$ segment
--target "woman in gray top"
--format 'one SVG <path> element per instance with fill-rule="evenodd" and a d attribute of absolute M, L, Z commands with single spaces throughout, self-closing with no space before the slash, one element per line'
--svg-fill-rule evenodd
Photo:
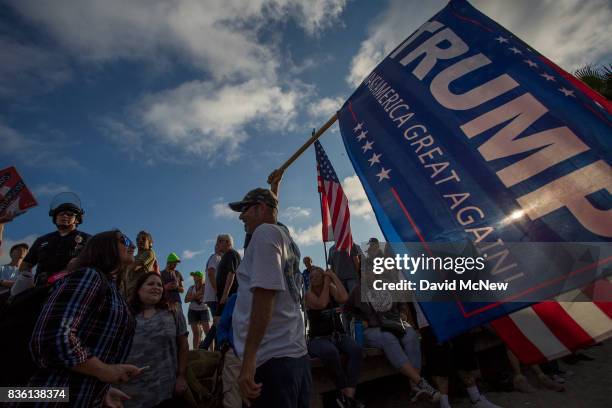
<path fill-rule="evenodd" d="M 187 328 L 183 314 L 179 311 L 175 312 L 169 310 L 166 302 L 163 297 L 163 286 L 160 276 L 152 272 L 148 272 L 140 277 L 136 284 L 130 304 L 134 311 L 136 323 L 136 329 L 131 350 L 126 361 L 142 369 L 142 373 L 127 384 L 121 384 L 120 389 L 131 398 L 123 402 L 125 407 L 154 407 L 162 403 L 177 406 L 167 401 L 172 399 L 174 395 L 180 395 L 185 392 L 187 387 L 185 376 L 188 349 Z"/>

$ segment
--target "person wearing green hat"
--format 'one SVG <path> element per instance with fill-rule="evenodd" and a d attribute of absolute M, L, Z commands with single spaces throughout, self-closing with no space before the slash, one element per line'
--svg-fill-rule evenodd
<path fill-rule="evenodd" d="M 188 288 L 185 298 L 185 302 L 189 303 L 188 316 L 188 322 L 191 327 L 193 335 L 192 337 L 193 345 L 193 349 L 197 349 L 202 338 L 202 332 L 206 335 L 210 329 L 210 323 L 212 319 L 209 308 L 204 301 L 205 284 L 203 279 L 204 275 L 201 271 L 195 271 L 190 273 L 194 280 L 194 284 Z"/>
<path fill-rule="evenodd" d="M 164 295 L 168 303 L 169 308 L 172 310 L 180 310 L 181 300 L 180 293 L 184 293 L 183 282 L 184 280 L 180 272 L 176 268 L 181 261 L 177 254 L 173 252 L 167 256 L 166 266 L 165 269 L 161 271 L 161 276 L 164 287 Z"/>

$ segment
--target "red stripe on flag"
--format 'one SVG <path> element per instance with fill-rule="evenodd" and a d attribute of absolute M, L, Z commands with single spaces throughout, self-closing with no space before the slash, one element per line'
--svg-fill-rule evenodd
<path fill-rule="evenodd" d="M 493 328 L 504 342 L 517 357 L 522 362 L 525 364 L 536 364 L 546 361 L 546 357 L 525 335 L 509 316 L 504 316 L 490 323 Z"/>
<path fill-rule="evenodd" d="M 601 302 L 597 301 L 599 302 L 593 302 L 597 307 L 611 319 L 612 319 L 612 302 Z"/>
<path fill-rule="evenodd" d="M 349 229 L 348 227 L 350 219 L 350 216 L 347 210 L 346 212 L 345 210 L 344 219 L 342 223 L 341 240 L 341 241 L 339 245 L 338 244 L 338 248 L 350 248 L 349 243 L 348 243 L 350 238 Z"/>
<path fill-rule="evenodd" d="M 572 350 L 594 343 L 590 335 L 567 313 L 563 307 L 556 302 L 552 301 L 548 301 L 533 305 L 532 308 L 534 311 L 547 327 L 567 349 Z"/>
<path fill-rule="evenodd" d="M 582 290 L 593 302 L 597 307 L 611 319 L 612 319 L 612 283 L 607 279 L 602 279 L 595 282 L 582 289 Z"/>

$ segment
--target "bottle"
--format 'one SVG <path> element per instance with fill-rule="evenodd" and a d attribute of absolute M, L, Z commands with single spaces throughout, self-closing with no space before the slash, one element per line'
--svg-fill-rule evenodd
<path fill-rule="evenodd" d="M 364 344 L 363 322 L 359 319 L 354 319 L 354 338 L 357 343 L 361 346 L 365 345 Z"/>

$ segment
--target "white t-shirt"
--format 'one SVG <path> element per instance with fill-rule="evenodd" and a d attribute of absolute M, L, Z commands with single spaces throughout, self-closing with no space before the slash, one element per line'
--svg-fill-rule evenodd
<path fill-rule="evenodd" d="M 208 269 L 212 267 L 215 269 L 215 277 L 216 275 L 216 271 L 219 263 L 221 259 L 221 255 L 215 253 L 210 256 L 205 268 L 204 275 L 206 276 L 205 281 L 204 302 L 214 302 L 217 300 L 216 296 L 216 292 L 208 278 Z"/>
<path fill-rule="evenodd" d="M 192 300 L 194 301 L 189 302 L 189 310 L 199 311 L 208 310 L 208 306 L 202 301 L 202 303 L 198 303 L 197 300 Z M 191 285 L 193 286 L 190 286 L 186 294 L 186 297 L 192 295 L 195 291 L 195 285 Z"/>
<path fill-rule="evenodd" d="M 257 367 L 272 358 L 288 357 L 297 358 L 306 355 L 307 351 L 304 330 L 304 321 L 299 302 L 293 299 L 288 289 L 284 272 L 284 268 L 290 244 L 289 238 L 281 231 L 281 227 L 271 224 L 263 224 L 257 227 L 247 248 L 243 259 L 237 271 L 238 287 L 237 297 L 232 319 L 235 350 L 239 358 L 243 359 L 245 343 L 248 331 L 254 288 L 262 288 L 277 291 L 274 304 L 272 316 L 257 352 Z"/>
<path fill-rule="evenodd" d="M 0 280 L 15 281 L 19 273 L 17 267 L 7 264 L 0 267 Z M 2 286 L 0 286 L 0 294 L 10 291 L 10 288 Z"/>

